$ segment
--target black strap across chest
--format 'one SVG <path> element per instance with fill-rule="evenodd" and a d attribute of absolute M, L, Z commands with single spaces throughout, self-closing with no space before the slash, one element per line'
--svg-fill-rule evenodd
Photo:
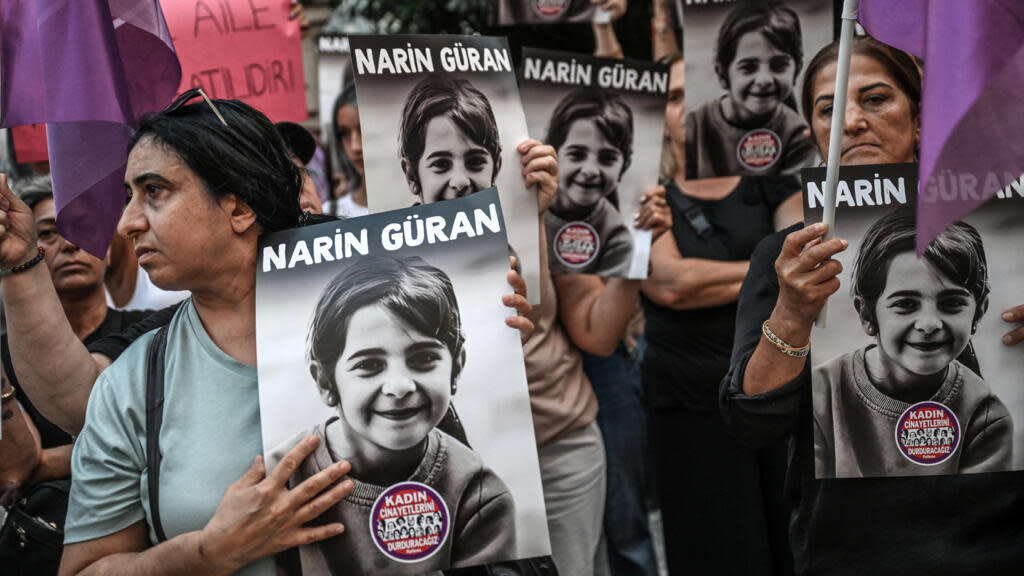
<path fill-rule="evenodd" d="M 147 375 L 146 390 L 146 423 L 147 479 L 151 518 L 158 543 L 168 540 L 162 526 L 159 508 L 159 474 L 162 457 L 159 446 L 159 436 L 163 418 L 165 359 L 168 326 L 166 325 L 159 329 L 148 347 L 146 370 Z"/>

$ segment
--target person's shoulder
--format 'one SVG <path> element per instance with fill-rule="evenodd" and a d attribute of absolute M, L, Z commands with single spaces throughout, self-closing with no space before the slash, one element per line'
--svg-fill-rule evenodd
<path fill-rule="evenodd" d="M 144 378 L 149 347 L 155 335 L 163 326 L 157 326 L 142 334 L 132 342 L 116 360 L 102 372 L 100 376 L 111 381 L 113 386 L 136 385 L 132 382 L 141 374 Z M 187 308 L 191 306 L 191 300 L 186 300 L 176 310 L 167 326 L 169 331 L 173 331 L 176 324 L 180 323 Z"/>

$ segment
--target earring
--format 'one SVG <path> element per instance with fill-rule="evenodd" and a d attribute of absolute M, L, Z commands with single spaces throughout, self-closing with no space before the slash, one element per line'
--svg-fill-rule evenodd
<path fill-rule="evenodd" d="M 457 381 L 453 379 L 451 386 L 451 394 L 453 397 L 456 393 L 457 389 Z"/>

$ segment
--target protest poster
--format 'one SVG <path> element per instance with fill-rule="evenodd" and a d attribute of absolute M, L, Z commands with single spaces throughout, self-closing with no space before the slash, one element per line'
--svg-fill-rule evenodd
<path fill-rule="evenodd" d="M 801 168 L 817 165 L 817 151 L 806 131 L 807 127 L 798 103 L 805 65 L 823 47 L 832 42 L 834 35 L 832 0 L 784 0 L 768 2 L 761 0 L 684 0 L 686 72 L 686 178 L 692 179 L 742 175 L 796 174 Z"/>
<path fill-rule="evenodd" d="M 657 184 L 663 139 L 669 67 L 649 62 L 603 59 L 586 55 L 524 48 L 520 87 L 530 135 L 556 148 L 560 165 L 559 193 L 544 216 L 551 273 L 581 273 L 641 279 L 647 277 L 651 239 L 651 231 L 637 230 L 632 222 L 645 190 Z"/>
<path fill-rule="evenodd" d="M 1024 422 L 1024 392 L 1018 384 L 1024 369 L 1024 347 L 1003 345 L 1001 337 L 1013 327 L 1000 318 L 1002 311 L 1024 303 L 1024 272 L 1019 265 L 1019 223 L 1024 215 L 1024 181 L 992 174 L 984 178 L 947 173 L 918 188 L 916 164 L 841 167 L 837 194 L 836 235 L 849 241 L 849 247 L 835 258 L 842 264 L 839 290 L 829 298 L 826 327 L 813 329 L 811 354 L 816 478 L 837 478 L 966 474 L 1024 469 L 1024 439 L 1017 423 Z M 919 259 L 915 252 L 915 204 L 962 194 L 975 194 L 988 187 L 1007 187 L 998 196 L 945 231 Z M 803 170 L 805 221 L 821 222 L 824 198 L 825 167 Z"/>
<path fill-rule="evenodd" d="M 508 266 L 506 228 L 495 188 L 463 198 L 265 235 L 260 238 L 256 301 L 256 330 L 263 442 L 269 469 L 300 439 L 312 433 L 322 438 L 320 446 L 293 479 L 293 484 L 341 458 L 351 461 L 355 492 L 318 519 L 322 523 L 340 521 L 347 527 L 343 535 L 300 550 L 305 574 L 409 574 L 549 554 L 546 518 L 520 336 L 504 322 L 514 311 L 502 305 L 501 296 L 512 291 L 505 278 Z"/>
<path fill-rule="evenodd" d="M 162 0 L 161 5 L 182 69 L 182 81 L 178 93 L 201 86 L 210 98 L 238 99 L 258 109 L 275 122 L 286 121 L 301 123 L 307 119 L 304 75 L 299 23 L 289 18 L 292 1 L 288 0 Z"/>
<path fill-rule="evenodd" d="M 610 21 L 610 14 L 590 0 L 496 0 L 496 21 L 498 26 L 549 24 L 568 22 L 589 22 L 606 23 Z"/>
<path fill-rule="evenodd" d="M 369 211 L 377 212 L 456 198 L 494 186 L 498 188 L 508 226 L 509 249 L 519 259 L 531 303 L 540 303 L 539 238 L 536 187 L 527 187 L 517 146 L 529 137 L 509 48 L 504 38 L 442 35 L 351 36 L 349 37 L 361 123 L 375 128 L 361 133 Z"/>
<path fill-rule="evenodd" d="M 30 125 L 16 126 L 11 128 L 11 134 L 14 150 L 15 161 L 22 164 L 27 163 L 47 162 L 49 160 L 45 124 L 32 124 Z"/>

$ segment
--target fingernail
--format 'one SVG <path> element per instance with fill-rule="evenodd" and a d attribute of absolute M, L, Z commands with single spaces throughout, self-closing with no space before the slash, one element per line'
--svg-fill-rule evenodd
<path fill-rule="evenodd" d="M 848 247 L 848 243 L 846 240 L 842 239 L 840 239 L 840 242 L 843 247 L 844 248 Z"/>
<path fill-rule="evenodd" d="M 1003 343 L 1008 345 L 1013 343 L 1013 341 L 1012 337 L 1008 334 L 1009 335 L 1004 335 L 1002 339 Z"/>
<path fill-rule="evenodd" d="M 1013 321 L 1014 317 L 1013 313 L 1009 312 L 1004 312 L 1002 315 L 1002 319 L 1005 321 L 1009 322 Z"/>
<path fill-rule="evenodd" d="M 825 227 L 824 223 L 815 223 L 812 227 L 813 231 L 818 232 L 822 232 L 825 228 Z"/>

